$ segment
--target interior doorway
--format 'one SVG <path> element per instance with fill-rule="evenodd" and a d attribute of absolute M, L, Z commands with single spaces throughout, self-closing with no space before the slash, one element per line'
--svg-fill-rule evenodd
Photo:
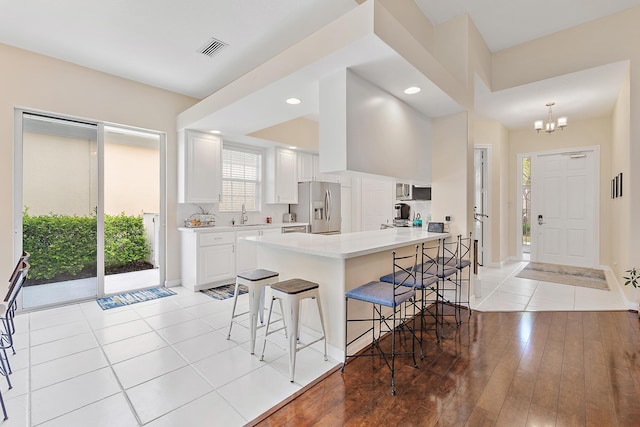
<path fill-rule="evenodd" d="M 489 203 L 488 201 L 489 197 L 489 153 L 490 147 L 484 146 L 476 146 L 474 150 L 474 239 L 478 240 L 477 255 L 478 263 L 481 267 L 485 265 L 485 261 L 489 261 L 490 256 L 488 256 L 490 243 Z"/>
<path fill-rule="evenodd" d="M 14 219 L 16 232 L 15 253 L 29 252 L 31 267 L 29 277 L 22 293 L 22 307 L 28 309 L 40 308 L 117 293 L 162 285 L 164 281 L 165 181 L 164 168 L 165 134 L 99 122 L 15 109 Z"/>
<path fill-rule="evenodd" d="M 520 165 L 522 173 L 521 174 L 521 216 L 520 216 L 522 223 L 521 250 L 522 260 L 529 261 L 531 258 L 531 179 L 531 156 L 526 156 L 521 159 Z"/>

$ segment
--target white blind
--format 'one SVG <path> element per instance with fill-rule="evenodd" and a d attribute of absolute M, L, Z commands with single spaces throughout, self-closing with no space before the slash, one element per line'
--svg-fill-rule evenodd
<path fill-rule="evenodd" d="M 220 212 L 230 212 L 241 211 L 243 203 L 247 211 L 259 211 L 260 199 L 261 156 L 259 152 L 233 147 L 223 147 L 222 176 L 222 200 L 219 207 Z"/>

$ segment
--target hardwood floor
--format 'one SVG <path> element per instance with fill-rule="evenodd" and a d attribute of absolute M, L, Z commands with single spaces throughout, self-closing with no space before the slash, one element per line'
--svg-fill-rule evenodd
<path fill-rule="evenodd" d="M 474 312 L 459 328 L 448 328 L 445 340 L 438 345 L 433 337 L 428 337 L 423 345 L 426 355 L 415 370 L 409 355 L 396 358 L 396 396 L 390 396 L 390 374 L 382 358 L 361 357 L 353 359 L 347 364 L 344 375 L 338 369 L 271 414 L 251 423 L 261 426 L 339 426 L 343 425 L 446 426 L 640 426 L 640 322 L 636 312 L 525 312 L 491 313 Z"/>

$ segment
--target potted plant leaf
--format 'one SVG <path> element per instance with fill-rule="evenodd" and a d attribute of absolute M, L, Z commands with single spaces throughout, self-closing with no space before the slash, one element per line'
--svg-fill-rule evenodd
<path fill-rule="evenodd" d="M 624 285 L 626 286 L 630 285 L 634 287 L 634 288 L 638 288 L 640 286 L 639 281 L 640 283 L 640 270 L 637 270 L 635 267 L 629 270 L 626 270 L 626 273 L 629 275 L 622 278 L 626 280 L 625 281 Z M 640 316 L 640 307 L 638 307 L 637 306 L 639 318 Z"/>

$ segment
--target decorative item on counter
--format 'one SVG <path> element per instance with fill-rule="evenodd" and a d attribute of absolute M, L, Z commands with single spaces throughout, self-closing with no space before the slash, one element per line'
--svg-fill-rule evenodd
<path fill-rule="evenodd" d="M 413 224 L 414 227 L 422 227 L 422 221 L 420 213 L 417 213 L 414 219 Z"/>
<path fill-rule="evenodd" d="M 267 224 L 271 224 L 272 222 L 272 218 L 271 216 L 267 216 L 266 218 L 266 222 Z"/>
<path fill-rule="evenodd" d="M 200 211 L 191 215 L 187 218 L 185 218 L 185 227 L 210 227 L 215 226 L 215 215 L 206 210 L 199 206 Z"/>

